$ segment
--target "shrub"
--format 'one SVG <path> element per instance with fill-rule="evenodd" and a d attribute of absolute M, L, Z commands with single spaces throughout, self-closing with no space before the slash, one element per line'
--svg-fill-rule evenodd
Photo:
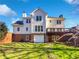
<path fill-rule="evenodd" d="M 0 39 L 4 38 L 8 31 L 8 29 L 4 22 L 0 22 Z"/>

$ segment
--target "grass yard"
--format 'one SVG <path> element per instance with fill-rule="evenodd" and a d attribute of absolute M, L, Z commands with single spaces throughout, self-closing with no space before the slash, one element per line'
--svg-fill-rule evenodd
<path fill-rule="evenodd" d="M 79 49 L 77 46 L 76 48 L 71 46 L 72 47 L 68 46 L 61 44 L 50 43 L 52 44 L 48 43 L 10 43 L 12 44 L 0 45 L 0 59 L 79 59 Z"/>

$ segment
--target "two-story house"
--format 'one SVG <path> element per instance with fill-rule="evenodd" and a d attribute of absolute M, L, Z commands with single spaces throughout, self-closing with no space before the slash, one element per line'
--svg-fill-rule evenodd
<path fill-rule="evenodd" d="M 52 33 L 51 35 L 51 30 L 54 34 L 56 33 L 65 31 L 64 30 L 64 19 L 62 15 L 61 15 L 58 17 L 49 17 L 47 13 L 42 10 L 42 9 L 39 8 L 35 10 L 29 15 L 31 16 L 27 16 L 25 12 L 24 11 L 20 20 L 13 23 L 13 41 L 14 41 L 20 42 L 19 41 L 23 42 L 21 41 L 26 42 L 47 42 L 52 41 L 51 39 L 50 41 L 50 36 L 52 35 L 52 37 L 53 35 Z M 54 38 L 52 38 L 51 36 L 52 39 Z"/>

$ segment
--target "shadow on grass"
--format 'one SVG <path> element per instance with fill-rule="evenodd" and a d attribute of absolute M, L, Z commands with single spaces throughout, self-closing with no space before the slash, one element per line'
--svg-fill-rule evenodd
<path fill-rule="evenodd" d="M 55 50 L 55 52 L 59 51 L 62 51 L 63 53 L 68 55 L 70 57 L 68 59 L 73 57 L 71 56 L 73 52 L 70 51 L 79 51 L 79 49 L 75 49 L 74 47 L 74 49 L 68 48 L 56 48 L 48 47 L 44 47 L 43 48 L 44 44 L 39 44 L 38 47 L 35 43 L 34 45 L 31 44 L 33 47 L 28 48 L 28 45 L 22 44 L 20 45 L 23 47 L 17 47 L 19 48 L 13 47 L 1 47 L 0 51 L 2 51 L 0 52 L 4 54 L 2 55 L 6 58 L 4 59 L 11 59 L 17 57 L 19 58 L 17 59 L 33 59 L 31 58 L 39 57 L 39 59 L 44 59 L 40 57 L 44 56 L 42 55 L 47 55 L 47 58 L 50 59 L 55 59 L 52 57 Z M 13 54 L 13 56 L 11 56 L 7 57 L 6 52 L 6 51 L 10 52 L 8 51 L 11 50 L 14 52 L 7 53 L 8 55 Z M 32 56 L 28 56 L 35 53 L 36 51 L 37 55 Z M 62 54 L 56 54 L 61 57 L 62 57 Z M 70 53 L 66 51 L 68 51 L 72 52 Z M 52 54 L 52 55 L 49 54 L 53 53 Z M 16 54 L 17 52 L 17 56 Z M 30 44 L 29 43 L 29 45 L 30 45 Z M 27 47 L 26 48 L 26 46 L 27 46 Z M 56 57 L 56 59 L 57 59 L 57 58 Z"/>
<path fill-rule="evenodd" d="M 9 59 L 6 55 L 5 51 L 4 50 L 0 50 L 1 52 L 2 54 L 3 52 L 3 56 L 6 58 L 4 59 Z"/>

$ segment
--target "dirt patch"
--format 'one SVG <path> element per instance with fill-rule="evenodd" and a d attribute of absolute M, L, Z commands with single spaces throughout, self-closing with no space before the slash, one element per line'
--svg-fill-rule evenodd
<path fill-rule="evenodd" d="M 12 33 L 10 32 L 8 32 L 4 38 L 5 39 L 0 40 L 0 44 L 2 44 L 11 43 L 12 41 Z"/>

